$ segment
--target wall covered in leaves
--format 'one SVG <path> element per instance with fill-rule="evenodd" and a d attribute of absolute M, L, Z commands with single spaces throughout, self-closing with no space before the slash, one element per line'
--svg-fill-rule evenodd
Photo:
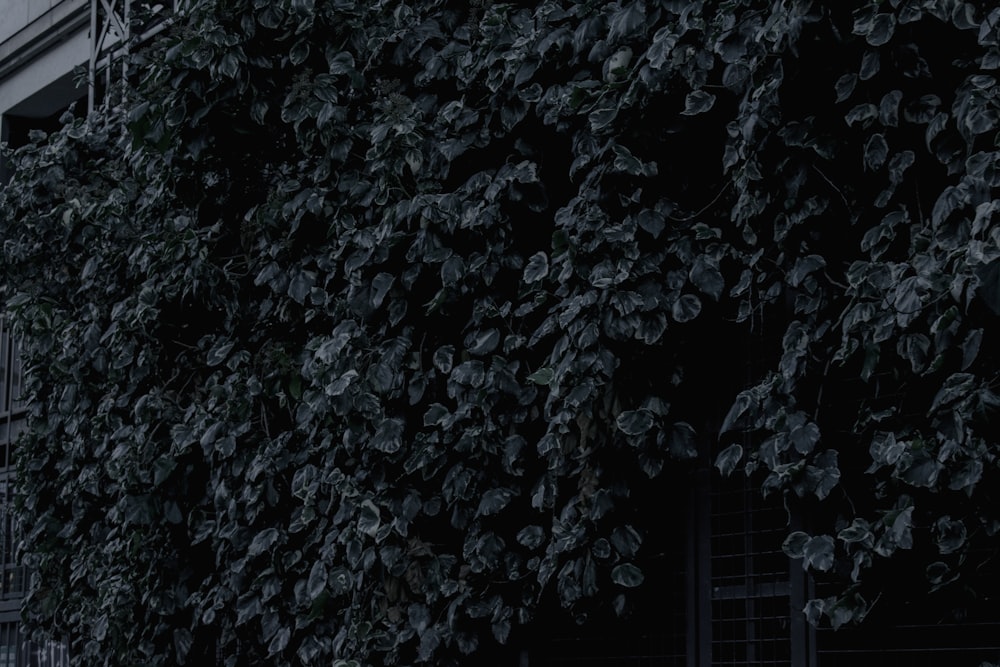
<path fill-rule="evenodd" d="M 764 493 L 786 495 L 808 510 L 808 531 L 790 533 L 784 549 L 842 592 L 810 602 L 805 613 L 816 623 L 860 622 L 896 564 L 906 563 L 914 589 L 972 590 L 997 544 L 997 319 L 1000 308 L 998 97 L 1000 8 L 954 0 L 819 3 L 800 0 L 463 1 L 203 0 L 137 54 L 131 99 L 111 122 L 74 121 L 11 155 L 17 174 L 0 195 L 3 289 L 30 368 L 31 427 L 21 440 L 18 483 L 32 583 L 25 614 L 29 627 L 70 638 L 79 664 L 199 664 L 220 654 L 228 665 L 450 664 L 531 624 L 538 609 L 560 607 L 579 619 L 626 613 L 652 561 L 644 546 L 655 533 L 683 541 L 685 522 L 647 500 L 665 475 L 718 443 L 720 472 L 752 475 Z"/>

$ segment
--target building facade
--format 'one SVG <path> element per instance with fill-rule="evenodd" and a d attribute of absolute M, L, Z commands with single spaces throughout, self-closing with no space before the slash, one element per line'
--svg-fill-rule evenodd
<path fill-rule="evenodd" d="M 113 100 L 113 91 L 123 74 L 124 57 L 129 44 L 148 37 L 163 24 L 145 22 L 148 33 L 136 29 L 135 12 L 166 16 L 179 9 L 179 2 L 156 3 L 127 0 L 4 0 L 0 5 L 0 141 L 13 148 L 26 144 L 32 131 L 52 132 L 60 128 L 60 116 L 71 107 L 78 113 L 103 113 Z M 13 505 L 12 491 L 15 474 L 15 442 L 24 425 L 26 406 L 21 397 L 23 372 L 17 353 L 17 337 L 0 314 L 0 667 L 65 667 L 71 663 L 66 642 L 50 642 L 41 646 L 28 641 L 19 630 L 19 612 L 29 575 L 18 562 L 17 543 L 18 528 Z M 0 160 L 0 188 L 9 176 L 9 168 Z"/>
<path fill-rule="evenodd" d="M 966 624 L 945 624 L 927 614 L 893 611 L 894 617 L 870 630 L 833 632 L 811 628 L 801 611 L 817 585 L 780 550 L 789 522 L 799 521 L 779 499 L 765 500 L 744 478 L 722 479 L 711 466 L 712 452 L 704 451 L 702 459 L 665 480 L 662 494 L 650 500 L 674 508 L 669 521 L 684 521 L 680 538 L 653 545 L 663 556 L 663 567 L 648 576 L 649 604 L 627 623 L 602 630 L 559 627 L 547 636 L 530 639 L 510 657 L 513 664 L 576 667 L 587 665 L 702 667 L 713 665 L 831 666 L 878 660 L 883 666 L 1000 663 L 1000 623 L 977 617 Z M 59 127 L 59 117 L 71 104 L 97 114 L 112 96 L 129 43 L 152 36 L 164 24 L 155 22 L 136 27 L 132 18 L 140 0 L 7 0 L 0 4 L 0 137 L 12 147 L 25 144 L 32 130 L 52 131 Z M 41 646 L 25 641 L 18 629 L 19 609 L 29 574 L 17 563 L 17 528 L 11 499 L 16 439 L 24 424 L 26 407 L 21 397 L 23 372 L 16 353 L 16 336 L 0 316 L 0 667 L 61 667 L 71 663 L 66 643 L 55 642 Z M 182 9 L 175 0 L 141 3 L 142 10 L 165 16 Z M 0 164 L 0 183 L 7 176 Z"/>
<path fill-rule="evenodd" d="M 48 131 L 58 127 L 57 117 L 70 105 L 86 99 L 86 88 L 76 85 L 75 74 L 89 62 L 91 9 L 89 0 L 8 0 L 0 13 L 0 138 L 13 148 L 27 142 L 29 131 L 37 129 Z M 15 473 L 15 443 L 24 423 L 26 406 L 21 399 L 22 369 L 17 353 L 16 336 L 0 316 L 0 574 L 0 667 L 62 667 L 70 664 L 67 644 L 59 642 L 39 646 L 25 639 L 19 631 L 19 612 L 28 576 L 17 557 L 17 524 L 13 506 L 12 489 Z M 0 183 L 7 178 L 7 167 L 0 162 Z"/>

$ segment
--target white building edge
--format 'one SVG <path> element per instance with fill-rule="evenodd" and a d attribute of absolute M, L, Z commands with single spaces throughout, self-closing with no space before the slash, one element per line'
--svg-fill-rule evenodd
<path fill-rule="evenodd" d="M 73 104 L 76 113 L 101 113 L 103 93 L 121 72 L 118 57 L 132 41 L 144 39 L 148 34 L 133 34 L 132 10 L 155 8 L 164 15 L 179 8 L 180 0 L 0 0 L 0 142 L 15 148 L 26 143 L 31 130 L 53 131 L 60 127 L 59 116 Z M 24 422 L 26 405 L 20 399 L 22 377 L 15 339 L 0 311 L 0 667 L 69 667 L 68 644 L 54 641 L 42 646 L 27 641 L 19 632 L 20 610 L 28 575 L 17 562 L 17 532 L 12 511 L 12 483 L 15 472 L 13 446 Z M 7 179 L 8 171 L 0 161 L 0 188 Z"/>

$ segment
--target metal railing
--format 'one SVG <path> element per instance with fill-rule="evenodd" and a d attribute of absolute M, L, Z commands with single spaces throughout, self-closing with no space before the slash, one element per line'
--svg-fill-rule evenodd
<path fill-rule="evenodd" d="M 183 14 L 193 4 L 195 0 L 168 0 L 164 2 L 152 2 L 148 0 L 90 0 L 90 50 L 88 62 L 88 113 L 101 109 L 106 110 L 114 106 L 116 90 L 120 95 L 127 83 L 129 52 L 166 28 L 171 20 Z"/>
<path fill-rule="evenodd" d="M 24 592 L 24 572 L 17 562 L 16 553 L 16 525 L 12 502 L 11 485 L 14 473 L 13 449 L 18 436 L 24 425 L 26 405 L 23 399 L 23 370 L 17 348 L 17 338 L 4 317 L 0 315 L 0 603 L 11 598 L 20 598 Z"/>

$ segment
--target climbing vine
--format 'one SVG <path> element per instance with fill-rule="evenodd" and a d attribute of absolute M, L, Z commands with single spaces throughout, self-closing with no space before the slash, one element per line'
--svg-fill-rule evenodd
<path fill-rule="evenodd" d="M 683 520 L 664 526 L 664 506 L 643 506 L 668 476 L 719 445 L 715 465 L 816 510 L 783 548 L 841 591 L 808 603 L 812 622 L 860 622 L 882 587 L 884 563 L 916 562 L 923 589 L 948 589 L 973 581 L 996 544 L 996 334 L 1000 302 L 996 146 L 1000 11 L 983 3 L 925 0 L 823 4 L 801 0 L 534 2 L 204 0 L 136 52 L 129 101 L 109 120 L 66 118 L 64 129 L 9 154 L 16 174 L 0 195 L 4 295 L 23 338 L 32 409 L 20 446 L 18 481 L 27 562 L 35 572 L 24 614 L 30 627 L 70 639 L 80 664 L 179 665 L 224 656 L 226 664 L 451 664 L 488 642 L 505 642 L 553 605 L 580 620 L 627 613 L 655 562 L 650 540 L 683 536 Z"/>

